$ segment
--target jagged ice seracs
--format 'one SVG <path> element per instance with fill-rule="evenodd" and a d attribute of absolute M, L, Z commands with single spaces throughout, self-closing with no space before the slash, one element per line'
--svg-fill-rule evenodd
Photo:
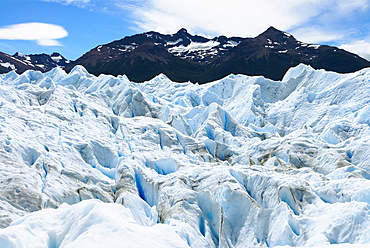
<path fill-rule="evenodd" d="M 0 75 L 0 227 L 0 247 L 8 248 L 64 247 L 236 247 L 370 247 L 370 68 L 349 74 L 341 74 L 319 70 L 301 64 L 287 72 L 282 81 L 274 81 L 259 77 L 232 75 L 208 84 L 178 83 L 172 82 L 163 74 L 147 82 L 138 84 L 129 81 L 126 76 L 91 75 L 82 66 L 77 66 L 68 74 L 58 67 L 47 73 L 28 71 L 20 75 L 13 72 Z"/>

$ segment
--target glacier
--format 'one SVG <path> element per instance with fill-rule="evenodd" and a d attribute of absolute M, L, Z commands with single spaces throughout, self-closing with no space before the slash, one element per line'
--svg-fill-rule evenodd
<path fill-rule="evenodd" d="M 220 80 L 202 85 L 172 82 L 162 74 L 145 83 L 133 83 L 125 76 L 91 75 L 81 66 L 77 66 L 68 74 L 58 67 L 47 73 L 27 71 L 20 75 L 13 72 L 0 75 L 0 246 L 7 248 L 64 247 L 271 247 L 370 247 L 370 79 L 370 68 L 349 74 L 342 74 L 318 70 L 302 64 L 289 70 L 281 81 L 273 81 L 262 77 L 239 75 L 230 75 Z"/>

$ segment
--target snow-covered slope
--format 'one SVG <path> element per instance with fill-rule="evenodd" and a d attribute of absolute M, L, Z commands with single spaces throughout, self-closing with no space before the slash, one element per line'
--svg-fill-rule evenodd
<path fill-rule="evenodd" d="M 355 247 L 359 244 L 370 244 L 370 106 L 370 70 L 366 69 L 352 74 L 341 74 L 314 70 L 308 66 L 300 65 L 288 71 L 281 83 L 258 77 L 231 75 L 221 80 L 203 85 L 173 83 L 163 74 L 144 84 L 131 83 L 125 76 L 92 76 L 80 65 L 67 74 L 58 67 L 45 74 L 29 70 L 21 75 L 11 72 L 0 76 L 0 225 L 0 247 L 240 247 L 319 246 L 350 243 Z"/>

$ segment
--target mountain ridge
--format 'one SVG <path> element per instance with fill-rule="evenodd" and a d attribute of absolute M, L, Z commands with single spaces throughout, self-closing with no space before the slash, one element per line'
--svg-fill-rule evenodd
<path fill-rule="evenodd" d="M 14 70 L 18 73 L 22 73 L 28 70 L 37 70 L 42 72 L 46 72 L 56 67 L 60 67 L 63 68 L 68 65 L 70 61 L 64 58 L 60 53 L 54 52 L 49 55 L 44 53 L 40 54 L 30 54 L 28 55 L 17 52 L 13 55 L 9 55 L 5 53 L 0 52 L 0 73 L 5 73 Z"/>
<path fill-rule="evenodd" d="M 97 46 L 66 67 L 67 72 L 76 65 L 82 65 L 93 75 L 106 74 L 116 75 L 126 74 L 130 80 L 137 82 L 147 81 L 161 73 L 166 74 L 171 80 L 181 82 L 189 81 L 203 83 L 220 79 L 230 74 L 260 75 L 275 80 L 281 80 L 288 69 L 302 63 L 309 65 L 316 69 L 323 69 L 343 73 L 353 72 L 366 67 L 370 67 L 370 62 L 357 55 L 338 48 L 325 45 L 319 45 L 309 44 L 296 40 L 294 36 L 270 26 L 266 31 L 254 38 L 248 38 L 219 36 L 211 39 L 196 35 L 190 35 L 184 27 L 174 34 L 165 35 L 152 31 L 127 37 L 104 45 Z M 152 50 L 144 52 L 138 57 L 135 50 L 148 45 L 149 42 L 152 46 Z M 156 59 L 151 58 L 152 53 L 158 53 Z M 126 63 L 129 58 L 130 63 Z"/>
<path fill-rule="evenodd" d="M 181 82 L 205 83 L 220 79 L 230 74 L 242 74 L 252 76 L 263 76 L 273 80 L 281 80 L 288 69 L 302 63 L 309 65 L 316 69 L 322 69 L 342 73 L 354 72 L 366 67 L 370 67 L 370 62 L 357 55 L 338 48 L 325 45 L 308 44 L 295 39 L 293 35 L 279 30 L 271 26 L 261 34 L 253 38 L 232 37 L 220 36 L 209 38 L 191 34 L 184 28 L 173 34 L 163 34 L 153 31 L 137 34 L 97 46 L 84 54 L 75 61 L 69 61 L 57 52 L 50 55 L 44 54 L 35 54 L 27 55 L 16 53 L 12 56 L 0 52 L 0 73 L 4 73 L 14 69 L 18 73 L 22 73 L 27 70 L 35 70 L 46 72 L 57 66 L 62 68 L 69 72 L 75 65 L 82 65 L 91 73 L 95 75 L 106 74 L 115 76 L 124 74 L 131 80 L 135 82 L 142 82 L 147 81 L 162 73 L 168 76 L 172 81 Z"/>

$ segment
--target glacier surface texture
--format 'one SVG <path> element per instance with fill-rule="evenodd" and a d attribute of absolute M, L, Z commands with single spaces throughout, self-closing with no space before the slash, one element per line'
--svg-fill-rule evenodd
<path fill-rule="evenodd" d="M 132 83 L 125 76 L 91 75 L 80 65 L 67 74 L 58 67 L 47 73 L 27 71 L 21 75 L 11 72 L 0 76 L 0 228 L 0 248 L 109 247 L 223 247 L 370 247 L 370 68 L 349 74 L 337 74 L 300 65 L 289 70 L 282 81 L 273 81 L 260 77 L 234 75 L 203 85 L 171 82 L 165 75 L 160 75 L 150 81 L 140 84 Z"/>

